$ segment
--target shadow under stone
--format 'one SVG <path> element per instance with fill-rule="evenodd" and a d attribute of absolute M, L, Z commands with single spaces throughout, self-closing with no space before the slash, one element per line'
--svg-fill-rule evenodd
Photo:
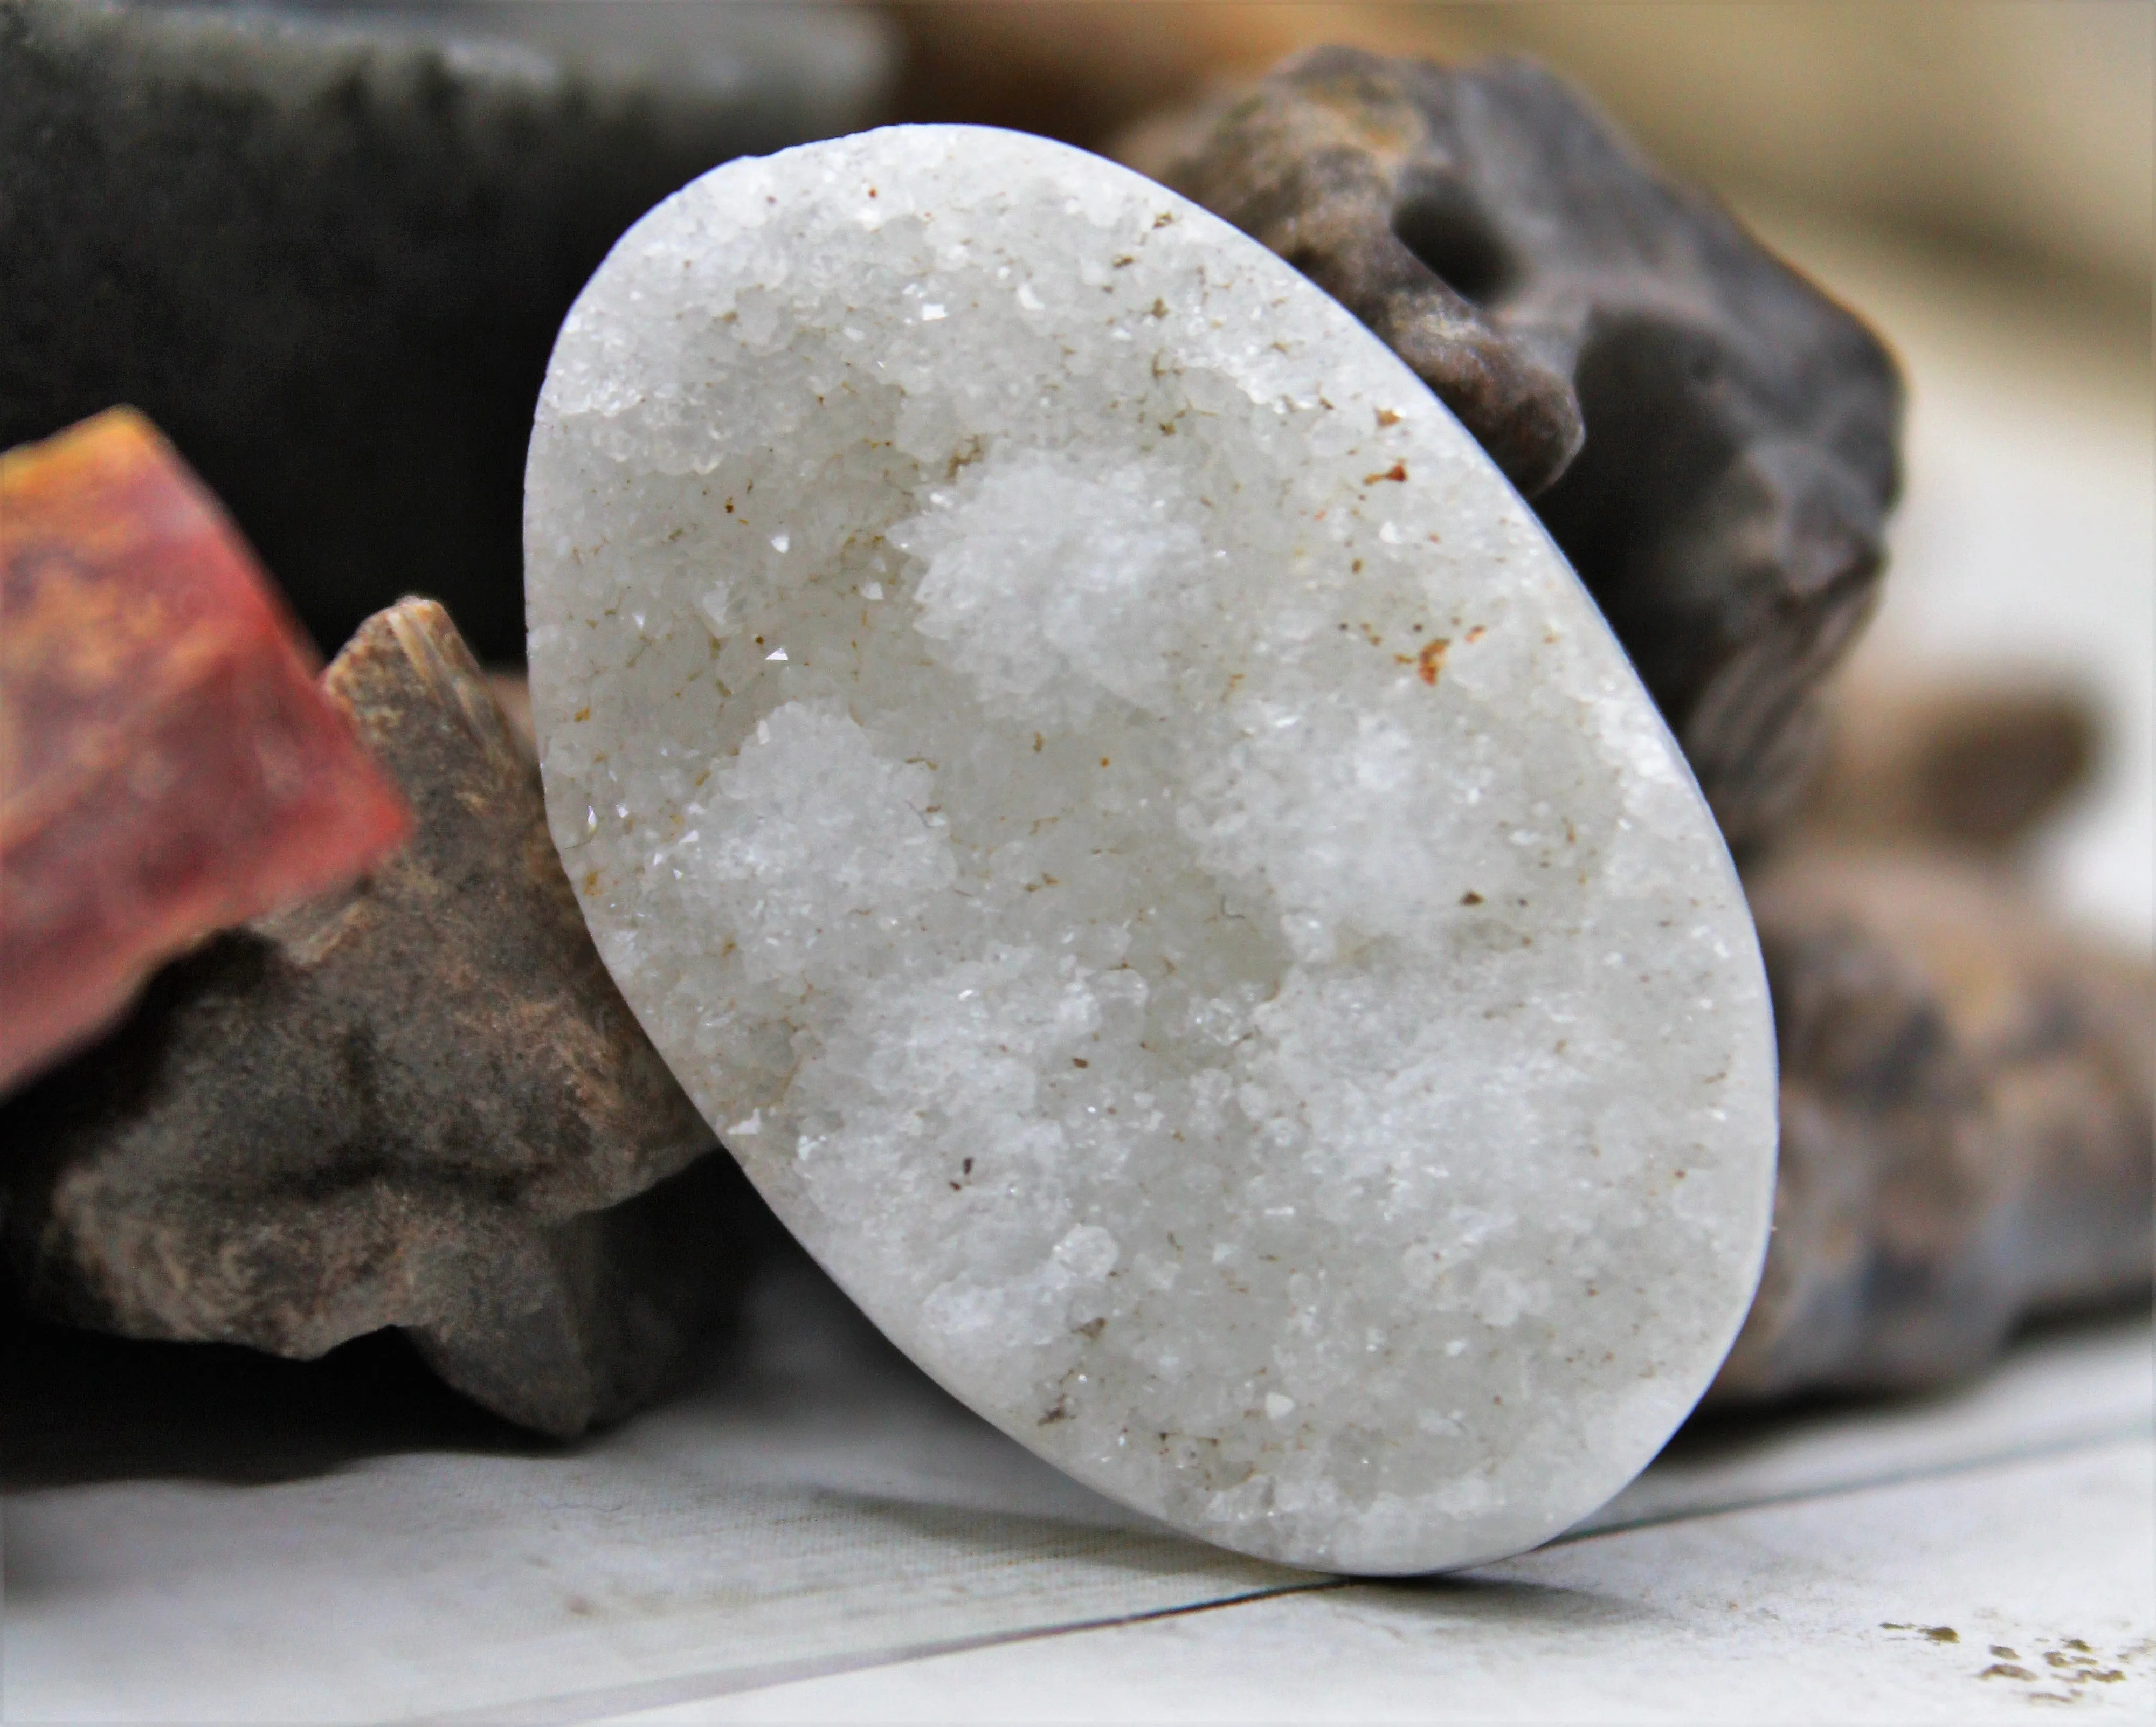
<path fill-rule="evenodd" d="M 1364 1581 L 1359 1586 L 1383 1593 L 1392 1608 L 1422 1609 L 1448 1627 L 1517 1627 L 1532 1625 L 1565 1630 L 1642 1624 L 1658 1616 L 1651 1609 L 1615 1597 L 1578 1589 L 1471 1571 L 1402 1579 Z"/>
<path fill-rule="evenodd" d="M 2047 1313 L 2019 1326 L 2005 1348 L 1977 1374 L 1961 1375 L 1928 1388 L 1810 1392 L 1757 1403 L 1709 1403 L 1694 1412 L 1666 1444 L 1657 1460 L 1696 1466 L 1741 1457 L 1758 1447 L 1841 1418 L 1886 1412 L 1902 1414 L 1944 1407 L 1964 1397 L 1989 1374 L 2021 1354 L 2079 1339 L 2100 1337 L 2116 1330 L 2123 1323 L 2149 1317 L 2150 1306 L 2145 1293 L 2128 1300 L 2097 1303 Z"/>
<path fill-rule="evenodd" d="M 540 1456 L 561 1448 L 474 1406 L 437 1380 L 401 1334 L 388 1330 L 357 1339 L 312 1362 L 290 1361 L 235 1345 L 130 1340 L 35 1320 L 10 1305 L 4 1317 L 5 1407 L 0 1407 L 0 1491 L 136 1478 L 185 1478 L 234 1484 L 260 1484 L 320 1476 L 368 1456 L 431 1449 Z"/>

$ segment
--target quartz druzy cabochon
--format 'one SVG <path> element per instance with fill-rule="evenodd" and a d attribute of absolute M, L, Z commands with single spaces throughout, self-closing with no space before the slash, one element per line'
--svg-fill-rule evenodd
<path fill-rule="evenodd" d="M 1223 1545 L 1306 1566 L 1405 1573 L 1494 1558 L 1558 1533 L 1649 1460 L 1707 1383 L 1747 1309 L 1768 1224 L 1774 1139 L 1772 1031 L 1755 940 L 1726 851 L 1669 736 L 1586 594 L 1498 470 L 1402 362 L 1291 267 L 1178 195 L 1070 146 L 976 127 L 886 130 L 720 167 L 654 209 L 619 242 L 564 325 L 540 404 L 526 481 L 529 654 L 551 825 L 596 939 L 625 997 L 694 1098 L 789 1226 L 880 1327 L 947 1388 L 1035 1452 L 1113 1498 Z"/>

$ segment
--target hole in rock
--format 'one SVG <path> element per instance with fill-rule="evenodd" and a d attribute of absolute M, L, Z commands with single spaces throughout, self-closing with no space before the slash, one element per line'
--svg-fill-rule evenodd
<path fill-rule="evenodd" d="M 1479 307 L 1486 306 L 1509 290 L 1517 275 L 1503 242 L 1486 217 L 1450 188 L 1409 192 L 1394 208 L 1392 221 L 1393 234 L 1417 259 L 1463 298 Z"/>

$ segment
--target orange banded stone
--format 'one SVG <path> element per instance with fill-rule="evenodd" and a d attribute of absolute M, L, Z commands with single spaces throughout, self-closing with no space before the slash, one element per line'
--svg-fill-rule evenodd
<path fill-rule="evenodd" d="M 0 456 L 0 1088 L 11 1084 L 96 1032 L 122 1010 L 151 969 L 209 933 L 310 897 L 351 879 L 403 841 L 411 825 L 405 804 L 316 684 L 318 658 L 219 505 L 145 418 L 123 407 Z"/>

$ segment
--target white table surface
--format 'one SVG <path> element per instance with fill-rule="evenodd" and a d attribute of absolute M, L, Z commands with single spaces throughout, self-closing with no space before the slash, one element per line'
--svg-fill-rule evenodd
<path fill-rule="evenodd" d="M 318 1432 L 265 1436 L 213 1398 L 189 1400 L 105 1459 L 94 1449 L 8 1497 L 0 1711 L 12 1722 L 716 1719 L 1715 1719 L 1736 1708 L 1806 1719 L 1872 1698 L 1878 1719 L 1957 1716 L 2073 1678 L 2076 1637 L 2105 1674 L 2074 1688 L 2083 1706 L 2151 1709 L 2156 1564 L 2151 1329 L 2138 1318 L 2059 1329 L 2025 1341 L 1994 1373 L 1950 1395 L 1696 1422 L 1645 1475 L 1584 1525 L 1539 1553 L 1451 1581 L 1355 1586 L 1232 1558 L 1160 1530 L 1075 1487 L 952 1402 L 894 1353 L 804 1261 L 786 1255 L 760 1279 L 745 1337 L 714 1362 L 708 1383 L 606 1437 L 573 1448 L 429 1441 L 321 1451 Z M 2033 1678 L 1985 1680 L 1992 1642 L 2012 1647 Z"/>
<path fill-rule="evenodd" d="M 14 1471 L 4 1504 L 0 1721 L 1754 1720 L 1961 1721 L 2052 1712 L 2156 1715 L 2156 1469 L 2149 1326 L 2119 1318 L 2031 1336 L 1990 1376 L 1949 1396 L 1695 1424 L 1650 1472 L 1589 1524 L 1539 1552 L 1455 1579 L 1384 1586 L 1313 1577 L 1218 1554 L 1151 1527 L 1075 1488 L 958 1408 L 886 1348 L 804 1263 L 786 1258 L 762 1281 L 747 1334 L 696 1389 L 598 1440 L 564 1451 L 506 1443 L 453 1422 L 332 1441 L 222 1401 L 213 1374 L 115 1443 Z M 2120 722 L 2102 786 L 2039 858 L 2041 876 L 2075 917 L 2146 943 L 2151 923 L 2152 527 L 2156 505 L 2148 368 L 2028 298 L 1977 292 L 1892 252 L 1769 218 L 1773 234 L 1887 328 L 1912 374 L 1909 485 L 1888 604 L 1866 654 L 1897 662 L 2054 667 L 2087 682 Z"/>

